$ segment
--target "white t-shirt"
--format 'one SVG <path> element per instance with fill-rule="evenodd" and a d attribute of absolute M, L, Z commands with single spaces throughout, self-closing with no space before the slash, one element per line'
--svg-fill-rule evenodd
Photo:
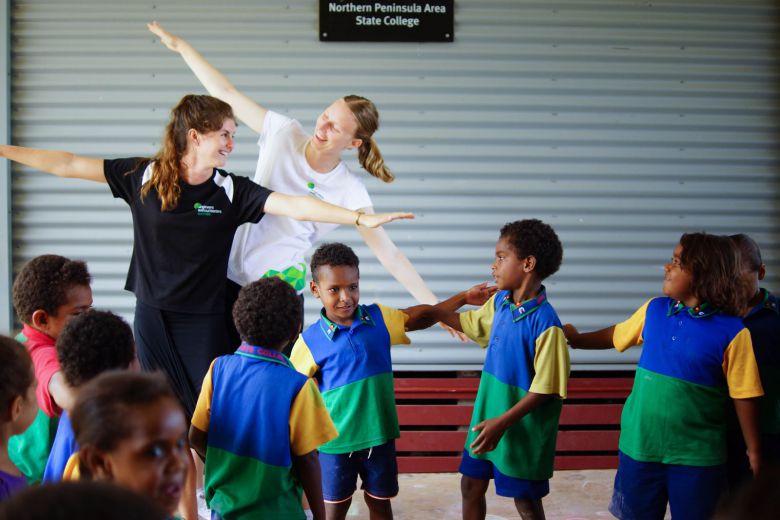
<path fill-rule="evenodd" d="M 355 210 L 372 206 L 370 197 L 361 179 L 341 162 L 329 173 L 319 173 L 312 169 L 306 161 L 304 151 L 309 137 L 304 131 L 299 122 L 268 110 L 263 127 L 263 132 L 258 139 L 259 153 L 254 182 L 282 194 L 314 196 L 329 203 Z M 287 217 L 266 214 L 258 224 L 243 225 L 237 230 L 233 242 L 228 269 L 228 278 L 242 286 L 263 277 L 278 276 L 287 281 L 300 293 L 305 287 L 306 264 L 303 256 L 315 241 L 338 226 L 334 224 L 298 221 Z"/>

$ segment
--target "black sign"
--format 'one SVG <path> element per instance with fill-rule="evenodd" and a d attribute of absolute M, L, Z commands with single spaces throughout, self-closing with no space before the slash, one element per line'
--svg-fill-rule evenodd
<path fill-rule="evenodd" d="M 411 42 L 453 42 L 454 8 L 454 0 L 320 0 L 319 33 L 320 41 L 388 41 Z"/>

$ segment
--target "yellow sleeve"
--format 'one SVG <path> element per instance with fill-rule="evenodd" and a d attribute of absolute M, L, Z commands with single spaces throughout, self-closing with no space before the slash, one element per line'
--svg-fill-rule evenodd
<path fill-rule="evenodd" d="M 570 372 L 570 363 L 569 352 L 566 339 L 561 328 L 556 326 L 552 326 L 546 330 L 536 339 L 534 365 L 535 375 L 528 391 L 540 394 L 556 394 L 562 398 L 567 398 L 567 384 Z"/>
<path fill-rule="evenodd" d="M 743 328 L 733 339 L 724 353 L 723 369 L 726 377 L 730 398 L 741 399 L 757 397 L 764 395 L 757 364 L 754 354 L 751 337 L 747 328 Z"/>
<path fill-rule="evenodd" d="M 632 346 L 641 345 L 643 342 L 642 332 L 644 327 L 647 308 L 651 300 L 649 300 L 641 307 L 627 320 L 615 325 L 613 336 L 613 344 L 618 351 L 623 352 Z"/>
<path fill-rule="evenodd" d="M 335 438 L 338 434 L 325 405 L 316 383 L 310 378 L 299 392 L 294 401 L 291 410 L 289 422 L 291 448 L 293 455 L 299 456 L 304 455 Z"/>
<path fill-rule="evenodd" d="M 409 318 L 409 316 L 400 310 L 379 304 L 377 304 L 382 314 L 386 326 L 390 336 L 391 345 L 406 344 L 410 344 L 411 341 L 406 334 L 406 330 L 405 325 Z"/>
<path fill-rule="evenodd" d="M 459 315 L 460 324 L 463 331 L 468 337 L 484 348 L 488 346 L 492 324 L 495 313 L 495 294 L 479 309 L 464 312 Z"/>
<path fill-rule="evenodd" d="M 80 479 L 79 462 L 79 456 L 78 452 L 77 452 L 70 456 L 66 464 L 63 474 L 62 481 L 76 481 Z"/>
<path fill-rule="evenodd" d="M 193 415 L 191 423 L 198 429 L 204 432 L 208 432 L 210 420 L 210 409 L 213 392 L 212 375 L 213 369 L 216 359 L 211 362 L 211 364 L 204 378 L 199 396 Z"/>
<path fill-rule="evenodd" d="M 294 345 L 289 359 L 297 371 L 309 377 L 313 377 L 319 370 L 318 366 L 315 362 L 312 355 L 301 334 Z"/>

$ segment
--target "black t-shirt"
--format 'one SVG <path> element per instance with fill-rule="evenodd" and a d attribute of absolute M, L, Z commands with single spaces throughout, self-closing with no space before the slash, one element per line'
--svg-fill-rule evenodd
<path fill-rule="evenodd" d="M 256 223 L 262 218 L 265 201 L 272 191 L 258 185 L 247 178 L 216 169 L 211 179 L 199 185 L 191 185 L 180 181 L 181 193 L 176 209 L 163 212 L 156 190 L 152 188 L 142 201 L 140 195 L 141 186 L 150 179 L 152 166 L 147 158 L 104 160 L 104 174 L 114 196 L 127 201 L 132 213 L 134 233 L 134 245 L 125 288 L 134 293 L 142 303 L 164 310 L 194 313 L 217 313 L 225 311 L 225 288 L 228 259 L 235 231 L 242 224 L 248 222 Z"/>

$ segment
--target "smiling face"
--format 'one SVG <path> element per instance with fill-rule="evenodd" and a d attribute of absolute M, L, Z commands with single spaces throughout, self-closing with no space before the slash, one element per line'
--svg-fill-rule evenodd
<path fill-rule="evenodd" d="M 224 167 L 227 160 L 234 147 L 234 139 L 236 131 L 236 125 L 233 119 L 228 118 L 224 120 L 222 127 L 218 130 L 202 133 L 192 130 L 198 160 L 203 164 L 207 164 L 213 167 Z"/>
<path fill-rule="evenodd" d="M 314 132 L 308 143 L 318 152 L 332 152 L 338 154 L 344 149 L 360 147 L 362 139 L 356 139 L 355 134 L 358 128 L 356 119 L 344 99 L 338 99 L 329 106 L 317 119 Z"/>
<path fill-rule="evenodd" d="M 100 468 L 91 470 L 96 477 L 113 481 L 122 486 L 149 497 L 167 512 L 174 512 L 180 500 L 187 473 L 188 464 L 187 423 L 179 404 L 169 397 L 165 397 L 153 403 L 132 408 L 133 413 L 127 418 L 129 435 L 120 440 L 114 449 L 105 454 Z"/>
<path fill-rule="evenodd" d="M 316 281 L 311 281 L 310 286 L 312 293 L 322 301 L 327 318 L 338 324 L 347 326 L 351 325 L 353 317 L 358 305 L 360 293 L 359 288 L 359 270 L 352 266 L 340 266 L 322 265 L 317 268 Z"/>
<path fill-rule="evenodd" d="M 692 282 L 692 275 L 682 267 L 681 260 L 682 251 L 683 251 L 682 245 L 678 244 L 675 248 L 670 262 L 666 263 L 664 267 L 664 272 L 663 293 L 670 298 L 680 301 L 690 307 L 694 307 L 699 304 L 697 298 L 693 295 L 691 290 Z"/>

